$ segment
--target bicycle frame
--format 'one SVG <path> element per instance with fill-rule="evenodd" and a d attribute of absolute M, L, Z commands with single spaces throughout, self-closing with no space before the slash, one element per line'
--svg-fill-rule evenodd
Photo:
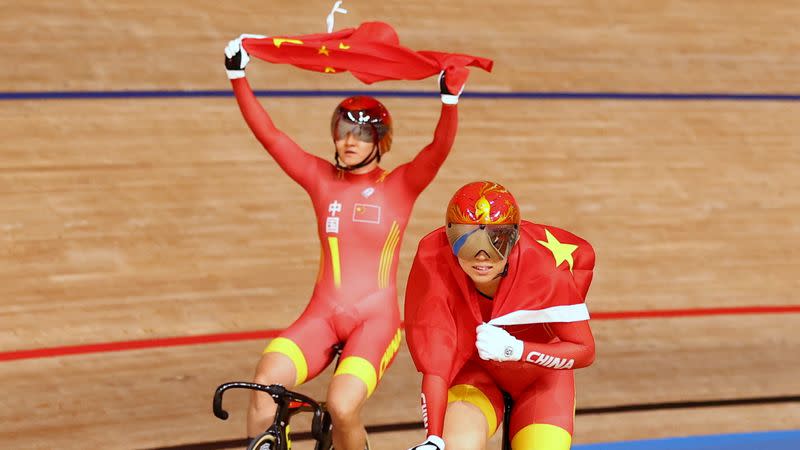
<path fill-rule="evenodd" d="M 503 391 L 504 407 L 503 432 L 502 443 L 502 450 L 511 450 L 511 442 L 510 429 L 511 413 L 513 402 L 511 395 Z"/>

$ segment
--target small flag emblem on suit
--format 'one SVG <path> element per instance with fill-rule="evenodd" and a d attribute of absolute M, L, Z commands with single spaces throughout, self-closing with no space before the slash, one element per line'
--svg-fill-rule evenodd
<path fill-rule="evenodd" d="M 378 224 L 380 223 L 381 207 L 377 205 L 363 204 L 357 203 L 354 205 L 353 218 L 353 222 L 361 222 Z"/>

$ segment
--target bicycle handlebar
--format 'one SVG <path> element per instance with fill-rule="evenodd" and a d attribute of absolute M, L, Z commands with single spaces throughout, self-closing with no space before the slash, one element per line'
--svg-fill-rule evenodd
<path fill-rule="evenodd" d="M 241 388 L 261 391 L 270 394 L 275 400 L 282 399 L 286 399 L 303 402 L 309 404 L 315 411 L 315 416 L 321 414 L 322 408 L 318 403 L 309 397 L 286 389 L 284 386 L 275 384 L 271 385 L 265 385 L 249 382 L 229 382 L 221 385 L 216 389 L 213 400 L 213 411 L 216 417 L 226 421 L 229 416 L 228 412 L 222 408 L 222 403 L 223 393 L 227 390 L 233 388 Z"/>

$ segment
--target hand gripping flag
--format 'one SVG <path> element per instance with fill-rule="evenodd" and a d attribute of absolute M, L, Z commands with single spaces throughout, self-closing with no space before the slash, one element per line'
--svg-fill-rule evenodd
<path fill-rule="evenodd" d="M 348 71 L 361 81 L 367 84 L 387 80 L 418 80 L 439 74 L 443 70 L 447 71 L 446 83 L 451 92 L 457 92 L 466 81 L 468 74 L 467 66 L 478 67 L 488 72 L 492 69 L 493 61 L 485 58 L 461 54 L 432 51 L 415 51 L 400 45 L 397 33 L 390 25 L 382 22 L 365 22 L 355 29 L 350 28 L 328 33 L 257 39 L 243 39 L 243 45 L 250 55 L 272 63 L 289 64 L 308 70 L 334 74 Z"/>

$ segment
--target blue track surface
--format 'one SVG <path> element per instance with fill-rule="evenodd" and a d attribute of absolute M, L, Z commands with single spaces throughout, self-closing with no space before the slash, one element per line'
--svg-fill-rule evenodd
<path fill-rule="evenodd" d="M 800 449 L 800 429 L 791 431 L 780 431 L 738 434 L 715 435 L 647 440 L 577 445 L 573 446 L 573 450 L 791 450 Z"/>

